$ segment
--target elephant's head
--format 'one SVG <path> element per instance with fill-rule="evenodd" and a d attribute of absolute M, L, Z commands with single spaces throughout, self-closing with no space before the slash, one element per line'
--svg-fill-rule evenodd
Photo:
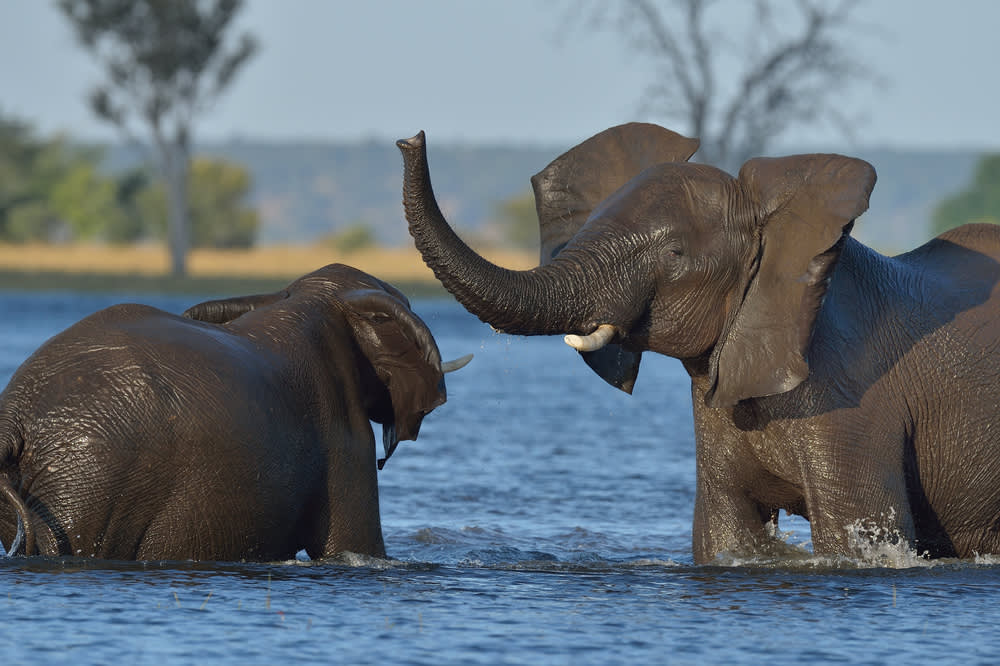
<path fill-rule="evenodd" d="M 416 440 L 423 417 L 446 401 L 444 374 L 462 367 L 471 359 L 471 355 L 443 363 L 435 341 L 428 327 L 412 310 L 406 297 L 394 287 L 366 273 L 346 265 L 332 264 L 300 278 L 283 290 L 275 293 L 210 301 L 189 308 L 183 315 L 189 318 L 220 324 L 232 322 L 254 311 L 255 316 L 246 320 L 247 327 L 253 329 L 273 315 L 293 323 L 312 317 L 324 317 L 338 326 L 345 321 L 357 349 L 356 359 L 365 406 L 370 420 L 383 425 L 384 458 L 378 461 L 380 470 L 401 440 Z M 331 308 L 343 315 L 342 321 L 332 317 Z"/>
<path fill-rule="evenodd" d="M 836 155 L 808 155 L 747 161 L 736 179 L 714 167 L 686 163 L 698 142 L 654 125 L 633 123 L 608 129 L 565 153 L 532 178 L 541 232 L 542 265 L 529 271 L 509 271 L 488 262 L 465 245 L 449 227 L 436 204 L 430 181 L 423 133 L 397 143 L 404 156 L 404 203 L 411 232 L 424 259 L 444 286 L 470 311 L 499 330 L 522 335 L 563 334 L 597 372 L 615 386 L 630 392 L 638 370 L 639 354 L 647 349 L 689 361 L 689 368 L 701 368 L 711 383 L 706 397 L 710 406 L 732 405 L 742 399 L 788 391 L 803 380 L 808 372 L 805 356 L 813 324 L 834 265 L 853 220 L 866 209 L 876 174 L 867 162 Z"/>

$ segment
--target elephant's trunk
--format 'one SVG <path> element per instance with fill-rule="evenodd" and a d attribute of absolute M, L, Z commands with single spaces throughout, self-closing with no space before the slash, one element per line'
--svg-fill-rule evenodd
<path fill-rule="evenodd" d="M 526 271 L 514 271 L 497 266 L 480 256 L 456 235 L 440 211 L 432 189 L 427 161 L 424 134 L 421 132 L 412 138 L 398 141 L 404 163 L 403 201 L 410 232 L 424 260 L 444 286 L 468 310 L 499 331 L 523 335 L 539 335 L 582 332 L 589 333 L 599 322 L 592 321 L 596 301 L 592 282 L 607 284 L 594 269 L 597 265 L 584 266 L 580 256 L 560 255 L 550 264 Z"/>

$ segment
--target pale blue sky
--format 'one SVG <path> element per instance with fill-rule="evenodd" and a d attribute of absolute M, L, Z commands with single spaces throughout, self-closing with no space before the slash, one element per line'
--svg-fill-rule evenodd
<path fill-rule="evenodd" d="M 571 3 L 558 0 L 364 0 L 250 0 L 240 23 L 258 36 L 263 47 L 222 100 L 196 123 L 196 138 L 358 139 L 392 140 L 425 129 L 434 141 L 508 141 L 554 145 L 574 143 L 608 126 L 631 120 L 660 120 L 638 114 L 639 96 L 651 77 L 647 64 L 627 51 L 613 33 L 597 34 L 578 28 L 568 34 L 559 27 Z M 847 113 L 868 117 L 856 130 L 856 145 L 931 148 L 1000 148 L 1000 2 L 989 0 L 869 0 L 857 16 L 878 29 L 858 35 L 856 49 L 882 73 L 888 85 L 860 90 L 842 101 Z M 83 101 L 88 88 L 100 79 L 100 71 L 76 45 L 66 23 L 49 2 L 38 0 L 0 0 L 0 109 L 31 119 L 44 132 L 62 129 L 85 138 L 114 139 L 114 131 L 93 118 Z M 849 150 L 852 144 L 827 126 L 800 129 L 786 138 L 787 143 Z"/>

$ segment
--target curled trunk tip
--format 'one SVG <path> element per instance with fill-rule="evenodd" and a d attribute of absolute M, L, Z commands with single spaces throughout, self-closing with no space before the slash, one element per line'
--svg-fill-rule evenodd
<path fill-rule="evenodd" d="M 396 141 L 396 146 L 402 150 L 406 150 L 416 148 L 422 148 L 425 143 L 425 132 L 422 130 L 412 137 L 407 139 L 400 139 Z"/>
<path fill-rule="evenodd" d="M 592 298 L 584 272 L 568 259 L 527 271 L 514 271 L 500 267 L 478 254 L 457 235 L 445 219 L 436 201 L 430 179 L 424 131 L 411 138 L 396 141 L 404 162 L 403 187 L 403 206 L 410 232 L 424 261 L 444 287 L 468 310 L 484 321 L 505 332 L 532 335 L 565 333 L 577 329 L 578 311 L 589 312 Z"/>

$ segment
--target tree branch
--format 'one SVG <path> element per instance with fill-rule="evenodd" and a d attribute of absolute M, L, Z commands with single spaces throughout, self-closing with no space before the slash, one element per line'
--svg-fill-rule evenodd
<path fill-rule="evenodd" d="M 644 109 L 656 107 L 661 114 L 687 123 L 685 130 L 703 139 L 699 158 L 729 168 L 736 158 L 744 159 L 764 148 L 793 125 L 839 116 L 830 103 L 831 97 L 864 78 L 874 79 L 867 67 L 854 58 L 851 51 L 838 43 L 838 36 L 851 26 L 851 15 L 859 0 L 842 0 L 833 4 L 816 0 L 798 0 L 794 4 L 772 0 L 756 0 L 749 8 L 753 21 L 738 52 L 727 53 L 732 40 L 710 28 L 711 0 L 673 0 L 668 4 L 650 0 L 630 0 L 621 13 L 620 28 L 633 38 L 633 48 L 651 56 L 664 75 L 645 89 L 642 99 Z M 729 71 L 739 71 L 735 85 L 721 89 L 717 81 L 730 79 Z M 797 27 L 787 27 L 790 12 L 798 21 Z M 671 25 L 684 27 L 681 32 L 673 32 Z"/>

